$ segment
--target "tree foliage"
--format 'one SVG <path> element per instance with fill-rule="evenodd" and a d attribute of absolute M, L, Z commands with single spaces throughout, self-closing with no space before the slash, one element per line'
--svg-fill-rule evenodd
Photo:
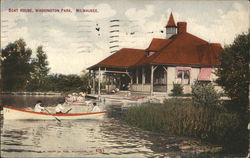
<path fill-rule="evenodd" d="M 48 67 L 49 64 L 47 59 L 48 59 L 47 55 L 46 54 L 43 50 L 43 47 L 41 46 L 40 45 L 37 49 L 36 54 L 36 58 L 33 59 L 31 63 L 32 67 L 31 77 L 27 89 L 31 91 L 38 89 L 42 90 L 44 87 L 45 79 L 48 74 L 50 69 Z"/>
<path fill-rule="evenodd" d="M 45 79 L 45 81 L 43 89 L 45 91 L 64 92 L 87 92 L 88 88 L 88 83 L 89 77 L 88 73 L 86 73 L 80 76 L 78 75 L 69 74 L 71 75 L 56 74 L 48 75 Z"/>
<path fill-rule="evenodd" d="M 232 100 L 225 102 L 225 106 L 231 111 L 237 114 L 240 120 L 240 125 L 234 133 L 236 134 L 228 137 L 235 137 L 234 142 L 235 146 L 240 146 L 243 151 L 247 152 L 249 141 L 248 143 L 249 138 L 249 134 L 247 128 L 249 120 L 249 114 L 248 110 L 249 100 L 248 96 L 249 94 L 249 77 L 250 79 L 249 70 L 249 34 L 242 34 L 235 38 L 234 42 L 230 45 L 225 48 L 220 58 L 221 66 L 216 73 L 218 77 L 217 82 L 220 86 L 222 86 L 226 93 Z M 238 135 L 235 133 L 241 133 Z"/>
<path fill-rule="evenodd" d="M 30 77 L 30 73 L 32 69 L 31 64 L 30 66 L 32 50 L 26 47 L 26 43 L 23 39 L 19 39 L 19 40 L 12 42 L 14 43 L 9 43 L 5 48 L 1 50 L 1 59 L 3 59 L 2 63 L 1 76 L 2 76 L 1 81 L 1 87 L 3 91 L 20 91 L 24 89 L 27 85 L 28 81 Z"/>
<path fill-rule="evenodd" d="M 221 68 L 219 68 L 216 74 L 218 75 L 217 83 L 221 86 L 222 86 L 228 96 L 234 101 L 238 103 L 237 105 L 238 110 L 243 111 L 247 111 L 247 106 L 249 102 L 248 98 L 249 88 L 249 37 L 249 33 L 247 34 L 242 34 L 237 37 L 236 38 L 232 44 L 225 47 L 224 51 L 221 55 L 220 59 L 221 63 Z"/>
<path fill-rule="evenodd" d="M 181 84 L 173 83 L 173 89 L 170 91 L 172 91 L 172 95 L 175 96 L 179 96 L 183 94 L 183 88 Z"/>
<path fill-rule="evenodd" d="M 1 84 L 0 91 L 42 91 L 65 92 L 78 92 L 82 91 L 87 92 L 88 90 L 89 74 L 84 72 L 82 75 L 77 75 L 69 74 L 71 75 L 55 74 L 49 74 L 49 66 L 47 54 L 44 51 L 42 46 L 38 46 L 36 53 L 36 57 L 31 59 L 32 50 L 26 47 L 26 43 L 22 38 L 12 43 L 9 43 L 5 48 L 1 50 L 1 54 L 0 58 L 1 64 Z"/>
<path fill-rule="evenodd" d="M 220 102 L 219 100 L 221 95 L 215 90 L 213 85 L 211 84 L 203 84 L 196 82 L 192 87 L 192 99 L 194 106 L 198 107 L 211 108 L 216 108 L 220 107 Z"/>

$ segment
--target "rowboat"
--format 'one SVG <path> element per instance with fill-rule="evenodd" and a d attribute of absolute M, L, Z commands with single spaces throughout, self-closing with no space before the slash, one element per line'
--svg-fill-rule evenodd
<path fill-rule="evenodd" d="M 30 111 L 22 109 L 15 108 L 13 107 L 6 106 L 4 107 L 3 108 L 3 115 L 4 119 L 9 120 L 47 120 L 60 119 L 58 120 L 73 119 L 102 119 L 105 114 L 105 112 L 83 113 L 77 113 L 71 114 L 73 113 L 67 114 L 64 113 L 60 114 L 53 114 L 45 113 Z"/>
<path fill-rule="evenodd" d="M 66 100 L 65 102 L 69 104 L 76 105 L 82 105 L 87 103 L 84 101 L 70 101 Z"/>
<path fill-rule="evenodd" d="M 81 105 L 85 104 L 85 99 L 81 97 L 82 98 L 70 98 L 66 97 L 65 100 L 66 103 L 74 105 Z"/>

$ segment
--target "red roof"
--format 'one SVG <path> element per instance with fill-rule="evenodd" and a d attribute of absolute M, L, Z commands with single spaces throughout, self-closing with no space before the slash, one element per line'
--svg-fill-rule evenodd
<path fill-rule="evenodd" d="M 167 25 L 164 27 L 176 27 L 176 25 L 173 17 L 172 12 L 171 12 Z"/>
<path fill-rule="evenodd" d="M 157 53 L 155 53 L 150 61 L 145 62 L 145 60 L 140 63 L 143 64 L 150 63 L 159 64 L 164 64 L 183 65 L 204 66 L 216 66 L 220 65 L 218 58 L 219 53 L 223 50 L 220 44 L 211 44 L 206 41 L 186 32 L 180 34 L 176 35 L 171 38 L 169 43 L 165 46 Z"/>
<path fill-rule="evenodd" d="M 158 51 L 165 46 L 172 40 L 168 39 L 163 39 L 153 38 L 153 39 L 150 44 L 148 48 L 147 47 L 146 51 Z"/>
<path fill-rule="evenodd" d="M 127 68 L 136 65 L 140 60 L 146 56 L 147 52 L 144 50 L 136 49 L 124 48 L 111 55 L 105 59 L 95 65 L 92 66 L 87 69 L 92 69 L 96 67 L 110 67 Z"/>
<path fill-rule="evenodd" d="M 134 49 L 124 48 L 118 51 L 97 64 L 87 69 L 94 69 L 98 67 L 128 68 L 133 67 L 139 66 L 147 64 L 162 64 L 167 65 L 190 66 L 207 66 L 205 67 L 220 66 L 219 58 L 219 54 L 224 50 L 219 43 L 210 43 L 187 32 L 184 31 L 172 36 L 168 39 L 163 39 L 153 38 L 149 46 L 146 50 Z M 168 24 L 167 26 L 176 26 L 171 12 Z"/>

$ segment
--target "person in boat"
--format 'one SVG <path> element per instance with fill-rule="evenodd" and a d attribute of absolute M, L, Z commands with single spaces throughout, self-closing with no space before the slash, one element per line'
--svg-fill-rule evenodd
<path fill-rule="evenodd" d="M 42 112 L 45 108 L 41 106 L 42 102 L 41 100 L 38 100 L 36 103 L 34 110 L 36 112 Z"/>
<path fill-rule="evenodd" d="M 78 98 L 77 93 L 72 93 L 72 100 L 73 102 L 77 101 L 77 96 Z"/>
<path fill-rule="evenodd" d="M 86 93 L 80 92 L 79 94 L 80 96 L 85 97 L 86 95 Z"/>
<path fill-rule="evenodd" d="M 71 101 L 71 95 L 69 93 L 65 98 L 66 101 L 69 102 Z"/>
<path fill-rule="evenodd" d="M 64 107 L 61 105 L 65 102 L 63 101 L 61 99 L 55 108 L 56 113 L 58 114 L 59 113 L 63 113 Z"/>
<path fill-rule="evenodd" d="M 94 104 L 93 102 L 94 108 L 93 107 L 92 112 L 101 112 L 101 110 L 99 106 L 94 102 Z"/>
<path fill-rule="evenodd" d="M 83 102 L 84 100 L 84 96 L 83 98 L 80 94 L 77 98 L 78 103 L 79 102 Z"/>

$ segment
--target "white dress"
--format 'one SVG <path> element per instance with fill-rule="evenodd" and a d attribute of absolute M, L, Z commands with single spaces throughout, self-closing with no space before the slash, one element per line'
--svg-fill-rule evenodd
<path fill-rule="evenodd" d="M 56 113 L 62 112 L 63 109 L 64 111 L 64 109 L 61 104 L 58 104 L 55 109 Z"/>
<path fill-rule="evenodd" d="M 100 110 L 99 106 L 94 106 L 93 110 L 91 111 L 94 112 L 101 112 L 101 108 Z"/>
<path fill-rule="evenodd" d="M 35 107 L 34 111 L 37 112 L 42 112 L 43 109 L 44 111 L 44 107 L 42 107 L 41 108 L 40 103 L 37 103 L 35 106 Z"/>

